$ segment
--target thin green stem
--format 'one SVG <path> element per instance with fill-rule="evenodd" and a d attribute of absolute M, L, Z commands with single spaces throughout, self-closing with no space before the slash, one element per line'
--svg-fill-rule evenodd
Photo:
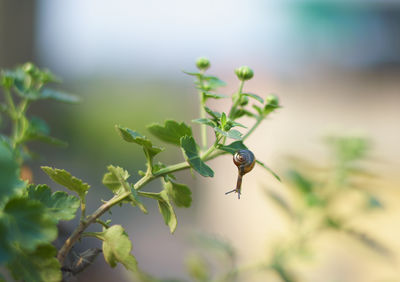
<path fill-rule="evenodd" d="M 16 117 L 16 108 L 13 100 L 11 94 L 10 89 L 6 88 L 4 89 L 5 97 L 6 101 L 9 107 L 9 110 L 10 118 L 14 120 Z"/>
<path fill-rule="evenodd" d="M 237 93 L 234 95 L 234 99 L 233 104 L 230 110 L 228 117 L 231 118 L 235 112 L 240 102 L 240 100 L 244 85 L 244 80 L 241 80 L 239 84 L 239 88 Z"/>
<path fill-rule="evenodd" d="M 201 118 L 206 118 L 206 113 L 204 108 L 205 106 L 205 99 L 204 95 L 203 90 L 200 89 L 199 92 L 199 102 L 200 110 L 199 108 Z M 201 129 L 201 133 L 202 147 L 203 151 L 207 146 L 207 129 L 205 124 L 202 124 L 200 125 Z M 204 85 L 202 84 L 204 83 L 203 76 L 204 71 L 202 70 L 200 71 L 201 75 L 199 77 L 199 83 L 201 89 Z"/>

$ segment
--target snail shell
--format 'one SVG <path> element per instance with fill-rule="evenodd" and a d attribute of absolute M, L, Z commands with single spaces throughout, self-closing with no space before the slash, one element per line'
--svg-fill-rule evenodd
<path fill-rule="evenodd" d="M 254 155 L 251 151 L 246 149 L 243 149 L 236 152 L 233 157 L 233 161 L 238 168 L 240 173 L 238 174 L 243 175 L 251 171 L 253 168 L 255 164 L 256 160 Z"/>

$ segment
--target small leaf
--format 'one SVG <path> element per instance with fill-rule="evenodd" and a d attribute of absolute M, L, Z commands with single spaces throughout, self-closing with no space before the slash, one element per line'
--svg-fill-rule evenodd
<path fill-rule="evenodd" d="M 104 258 L 109 265 L 113 268 L 119 263 L 123 264 L 126 269 L 132 272 L 138 272 L 137 263 L 135 257 L 131 254 L 132 248 L 132 244 L 127 234 L 121 225 L 114 225 L 102 232 L 98 232 L 96 237 L 103 241 L 103 246 L 102 244 Z"/>
<path fill-rule="evenodd" d="M 67 93 L 62 91 L 46 88 L 42 90 L 39 97 L 41 99 L 51 99 L 62 102 L 66 103 L 70 103 L 74 104 L 80 102 L 80 98 L 78 96 Z"/>
<path fill-rule="evenodd" d="M 243 143 L 242 141 L 235 141 L 230 144 L 226 146 L 220 146 L 219 149 L 227 152 L 232 154 L 232 155 L 236 153 L 239 150 L 248 149 Z"/>
<path fill-rule="evenodd" d="M 166 191 L 164 190 L 158 194 L 162 197 L 158 201 L 159 210 L 162 215 L 164 219 L 164 222 L 169 226 L 171 234 L 175 231 L 177 224 L 177 219 L 173 208 L 169 201 L 169 199 Z"/>
<path fill-rule="evenodd" d="M 206 177 L 211 177 L 215 176 L 213 170 L 202 161 L 199 155 L 197 144 L 196 144 L 194 139 L 190 136 L 183 136 L 180 141 L 183 153 L 190 166 L 200 174 Z"/>
<path fill-rule="evenodd" d="M 242 93 L 243 97 L 244 96 L 250 97 L 258 101 L 262 104 L 264 103 L 263 97 L 262 99 L 260 96 L 259 96 L 255 94 L 251 93 Z"/>
<path fill-rule="evenodd" d="M 19 178 L 20 173 L 19 166 L 15 159 L 15 157 L 11 147 L 5 140 L 0 139 L 0 201 L 0 208 L 4 205 L 9 198 L 15 195 L 21 193 L 26 184 Z"/>
<path fill-rule="evenodd" d="M 52 194 L 50 188 L 46 185 L 39 185 L 35 186 L 30 184 L 27 189 L 28 194 L 28 198 L 32 200 L 36 200 L 40 202 L 44 205 L 46 209 L 46 213 L 56 222 L 60 220 L 70 220 L 74 218 L 76 214 L 76 212 L 80 205 L 79 199 L 62 191 L 58 191 Z"/>
<path fill-rule="evenodd" d="M 163 151 L 165 149 L 164 148 L 153 146 L 151 141 L 146 137 L 140 134 L 139 133 L 128 128 L 124 128 L 116 124 L 116 128 L 120 135 L 124 140 L 128 142 L 135 143 L 143 147 L 144 150 L 147 158 L 152 158 L 157 154 Z"/>
<path fill-rule="evenodd" d="M 68 172 L 62 169 L 58 169 L 45 166 L 41 166 L 42 170 L 54 181 L 59 184 L 78 194 L 81 199 L 84 199 L 90 187 L 91 186 L 86 183 L 85 183 L 81 180 L 73 176 Z"/>
<path fill-rule="evenodd" d="M 137 206 L 145 213 L 147 213 L 147 210 L 140 200 L 137 196 L 137 193 L 135 189 L 131 189 L 130 184 L 126 181 L 129 177 L 129 173 L 121 167 L 115 167 L 111 165 L 106 168 L 110 171 L 105 174 L 102 181 L 104 185 L 110 189 L 114 194 L 119 195 L 125 192 L 130 192 L 131 194 L 129 197 L 130 203 L 131 201 L 132 206 Z"/>
<path fill-rule="evenodd" d="M 259 116 L 262 116 L 263 114 L 263 109 L 256 105 L 252 105 L 252 106 L 257 112 Z"/>
<path fill-rule="evenodd" d="M 186 135 L 188 136 L 192 136 L 192 131 L 191 127 L 187 125 L 183 122 L 179 123 L 173 120 L 168 120 L 166 121 L 165 121 L 164 125 L 157 124 L 153 124 L 149 126 L 148 125 L 148 130 L 155 136 L 161 140 L 167 142 L 167 143 L 171 143 L 179 146 L 180 144 L 180 138 Z"/>
<path fill-rule="evenodd" d="M 275 177 L 277 180 L 281 182 L 281 180 L 279 176 L 270 168 L 262 162 L 258 160 L 256 160 L 256 164 L 257 163 L 260 165 Z"/>
<path fill-rule="evenodd" d="M 212 127 L 213 128 L 217 126 L 218 124 L 216 123 L 212 120 L 208 118 L 198 118 L 200 119 L 196 119 L 192 120 L 192 122 L 200 124 L 204 124 Z"/>
<path fill-rule="evenodd" d="M 213 93 L 208 91 L 204 91 L 202 92 L 205 98 L 212 98 L 216 99 L 227 98 L 227 96 L 222 94 Z"/>
<path fill-rule="evenodd" d="M 193 76 L 199 77 L 203 75 L 204 74 L 193 72 L 181 71 L 188 75 Z"/>
<path fill-rule="evenodd" d="M 233 139 L 240 140 L 242 138 L 242 134 L 238 131 L 234 129 L 232 129 L 228 131 L 224 131 L 221 129 L 217 127 L 215 127 L 214 130 L 216 132 L 222 134 L 222 135 Z"/>
<path fill-rule="evenodd" d="M 215 88 L 226 86 L 226 83 L 218 78 L 219 77 L 211 76 L 205 76 L 207 75 L 203 76 L 203 80 L 206 81 L 207 85 L 208 85 L 213 89 L 217 89 Z"/>
<path fill-rule="evenodd" d="M 13 260 L 8 264 L 8 268 L 9 268 L 14 278 L 18 280 L 41 282 L 58 282 L 62 280 L 62 274 L 60 268 L 60 264 L 56 257 L 55 258 L 57 252 L 56 248 L 50 244 L 44 244 L 39 246 L 33 251 L 29 251 L 19 248 L 15 250 L 15 254 Z"/>
<path fill-rule="evenodd" d="M 213 111 L 209 108 L 208 107 L 204 107 L 205 111 L 216 120 L 220 120 L 221 116 L 221 113 Z"/>
<path fill-rule="evenodd" d="M 53 137 L 47 135 L 51 132 L 50 131 L 49 128 L 45 121 L 39 118 L 35 117 L 33 117 L 30 121 L 26 121 L 27 125 L 26 135 L 22 142 L 33 141 L 37 140 L 46 143 L 59 146 L 67 146 L 67 143 L 63 141 Z"/>
<path fill-rule="evenodd" d="M 166 189 L 164 189 L 164 190 L 158 193 L 139 191 L 137 191 L 138 195 L 156 200 L 158 201 L 159 210 L 163 217 L 165 223 L 169 226 L 171 234 L 175 231 L 177 224 L 177 219 L 173 208 L 169 200 L 168 194 Z"/>
<path fill-rule="evenodd" d="M 15 243 L 29 250 L 34 250 L 37 245 L 50 242 L 57 237 L 57 228 L 55 223 L 46 212 L 45 208 L 41 203 L 24 198 L 12 198 L 5 206 L 0 216 L 0 230 L 6 231 L 0 234 L 0 242 L 9 242 L 10 245 Z"/>
<path fill-rule="evenodd" d="M 192 193 L 190 189 L 186 185 L 173 182 L 174 181 L 169 181 L 167 182 L 163 181 L 163 184 L 168 194 L 171 198 L 174 204 L 178 207 L 190 207 L 192 200 Z"/>

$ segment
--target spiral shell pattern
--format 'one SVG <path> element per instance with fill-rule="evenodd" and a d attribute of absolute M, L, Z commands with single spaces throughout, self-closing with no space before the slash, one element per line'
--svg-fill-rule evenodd
<path fill-rule="evenodd" d="M 243 175 L 247 173 L 252 170 L 255 164 L 255 157 L 253 153 L 251 151 L 246 149 L 243 149 L 236 152 L 233 157 L 233 161 L 238 168 L 241 175 Z"/>

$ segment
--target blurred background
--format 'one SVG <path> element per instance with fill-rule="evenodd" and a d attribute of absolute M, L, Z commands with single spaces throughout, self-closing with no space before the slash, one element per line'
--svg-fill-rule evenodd
<path fill-rule="evenodd" d="M 340 0 L 318 1 L 307 0 L 189 1 L 127 1 L 81 0 L 59 1 L 31 0 L 22 1 L 0 0 L 0 68 L 8 68 L 29 61 L 50 69 L 64 80 L 61 88 L 80 95 L 84 101 L 78 105 L 60 105 L 52 101 L 32 106 L 31 113 L 46 118 L 52 129 L 52 135 L 69 142 L 68 149 L 52 148 L 39 144 L 32 144 L 45 158 L 30 163 L 36 183 L 47 183 L 58 189 L 39 169 L 40 164 L 63 168 L 92 185 L 87 209 L 92 210 L 111 195 L 100 182 L 108 164 L 118 165 L 130 170 L 131 180 L 138 179 L 137 170 L 145 168 L 141 148 L 123 143 L 113 127 L 117 123 L 148 135 L 145 126 L 152 122 L 161 122 L 169 118 L 188 121 L 197 118 L 197 94 L 190 77 L 181 70 L 195 71 L 195 58 L 206 55 L 211 61 L 210 74 L 216 75 L 229 84 L 219 91 L 230 96 L 236 90 L 238 83 L 233 71 L 237 66 L 248 65 L 255 71 L 255 77 L 245 85 L 245 91 L 256 93 L 263 97 L 271 93 L 277 94 L 283 107 L 264 122 L 246 144 L 258 158 L 274 169 L 283 179 L 281 184 L 259 167 L 244 178 L 242 200 L 223 194 L 235 185 L 237 170 L 228 155 L 210 163 L 216 174 L 213 179 L 192 178 L 188 171 L 177 174 L 180 182 L 189 184 L 193 192 L 193 206 L 189 209 L 177 209 L 178 227 L 174 235 L 170 235 L 153 201 L 146 202 L 150 213 L 144 216 L 138 209 L 114 207 L 112 211 L 113 223 L 123 225 L 133 241 L 133 251 L 142 269 L 157 277 L 190 279 L 187 272 L 187 255 L 196 252 L 196 244 L 190 239 L 193 233 L 211 234 L 232 246 L 237 254 L 236 265 L 243 265 L 271 257 L 271 253 L 279 244 L 287 247 L 294 234 L 293 223 L 284 216 L 265 192 L 273 190 L 281 196 L 291 198 L 290 179 L 287 173 L 293 166 L 300 166 L 313 178 L 321 171 L 293 159 L 310 160 L 317 167 L 326 169 L 336 158 L 324 144 L 324 135 L 354 135 L 368 138 L 370 142 L 365 168 L 376 176 L 368 182 L 368 194 L 375 195 L 379 208 L 350 218 L 350 223 L 384 245 L 385 252 L 377 252 L 345 237 L 341 231 L 323 233 L 310 244 L 310 255 L 285 261 L 285 266 L 291 270 L 294 281 L 400 281 L 400 189 L 400 92 L 400 2 L 393 0 Z M 111 270 L 100 256 L 93 266 L 77 277 L 75 281 L 131 281 L 121 266 Z M 242 274 L 239 281 L 282 281 L 285 277 L 276 268 L 275 273 Z M 180 149 L 167 145 L 167 150 L 159 157 L 164 163 L 171 164 L 182 160 Z M 210 107 L 223 111 L 229 109 L 230 99 L 209 103 Z M 76 223 L 61 225 L 60 245 Z M 75 250 L 75 254 L 98 243 L 86 238 Z M 356 206 L 358 202 L 345 195 L 341 209 Z M 159 191 L 162 185 L 155 182 L 148 186 L 149 191 Z M 219 272 L 218 266 L 212 265 L 212 271 Z M 243 124 L 251 125 L 251 121 L 244 119 Z"/>

